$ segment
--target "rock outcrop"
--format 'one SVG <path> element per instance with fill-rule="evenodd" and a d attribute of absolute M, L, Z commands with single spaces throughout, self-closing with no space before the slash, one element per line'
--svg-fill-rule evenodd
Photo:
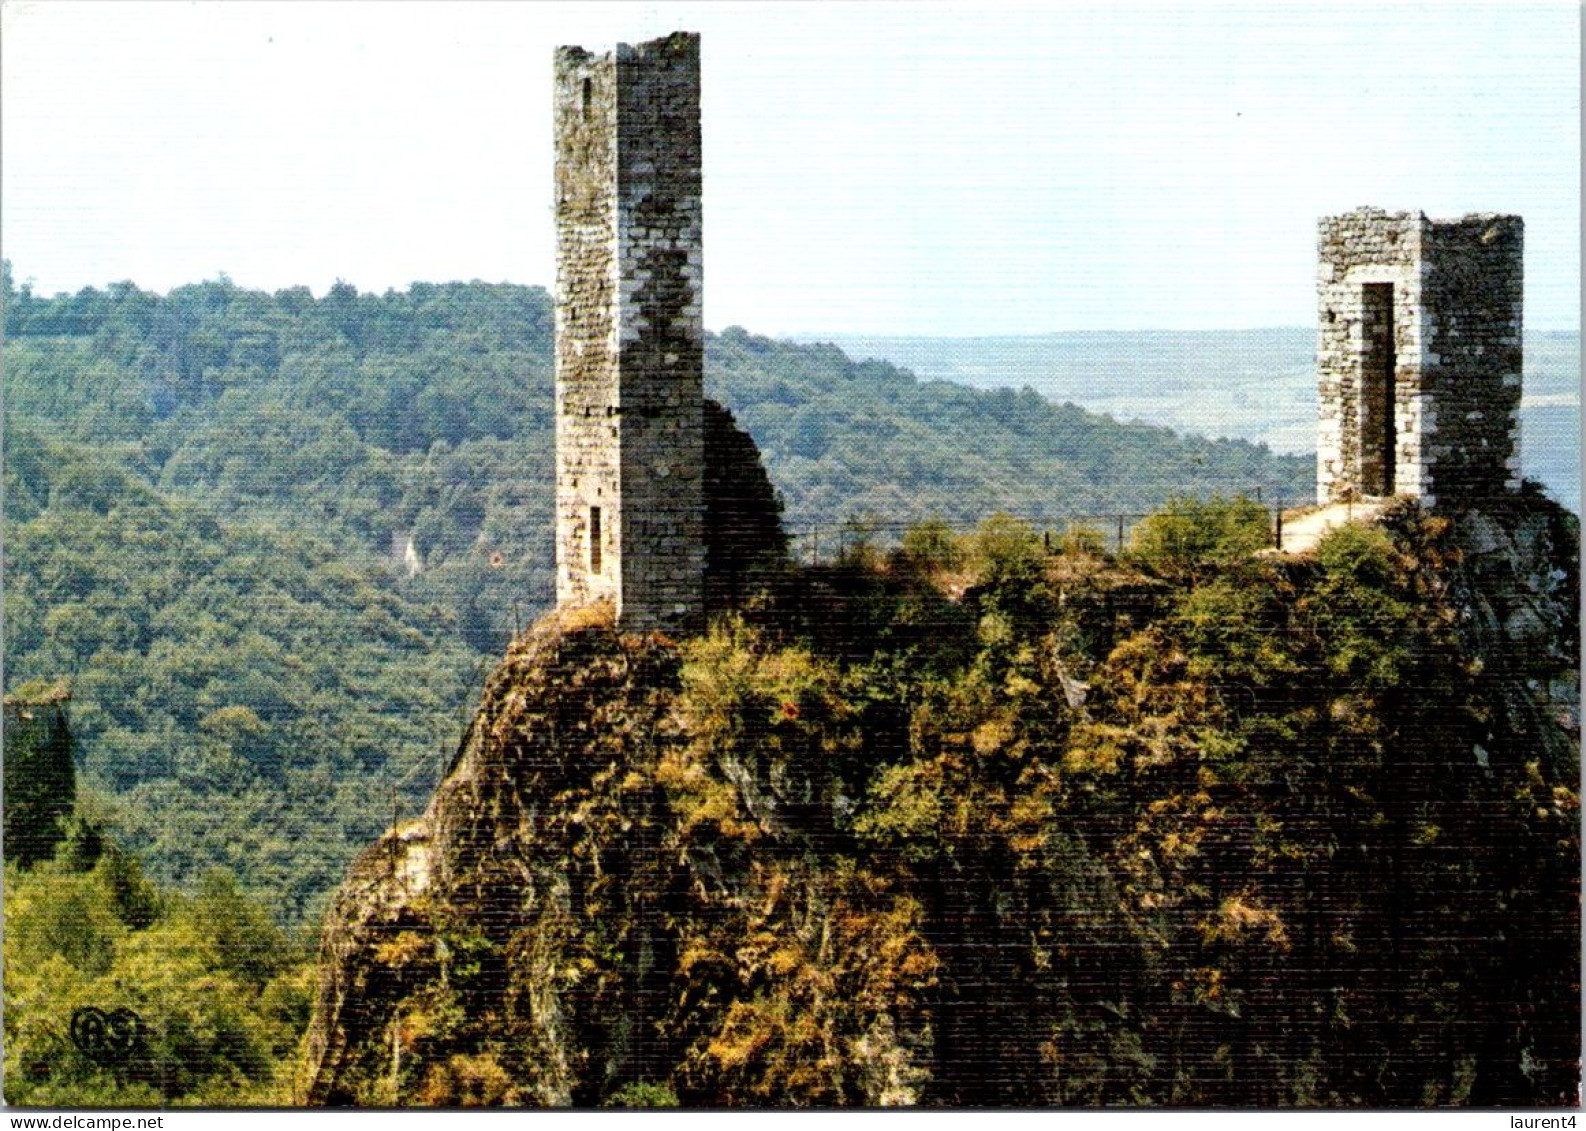
<path fill-rule="evenodd" d="M 1578 524 L 1561 508 L 1524 491 L 1498 506 L 1448 516 L 1399 501 L 1372 528 L 1344 527 L 1307 556 L 1249 557 L 1150 582 L 1147 601 L 1120 600 L 1120 565 L 1089 549 L 987 573 L 954 604 L 908 570 L 907 558 L 805 575 L 782 595 L 807 625 L 819 609 L 844 621 L 828 647 L 732 619 L 691 640 L 618 632 L 605 606 L 555 613 L 516 641 L 489 683 L 463 748 L 423 817 L 391 831 L 356 861 L 327 918 L 303 1092 L 311 1104 L 727 1105 L 1511 1105 L 1567 1103 L 1578 1080 Z"/>
<path fill-rule="evenodd" d="M 491 680 L 464 749 L 424 816 L 391 832 L 356 862 L 331 911 L 321 947 L 322 981 L 309 1041 L 307 1097 L 309 1104 L 503 1103 L 556 1106 L 651 1102 L 677 1088 L 686 1098 L 767 1102 L 771 1097 L 741 1070 L 767 1040 L 830 1044 L 831 1101 L 867 1104 L 911 1101 L 916 1029 L 906 1006 L 929 981 L 931 961 L 913 930 L 919 908 L 875 879 L 802 860 L 791 798 L 809 801 L 810 786 L 784 765 L 755 793 L 757 817 L 741 814 L 724 769 L 700 748 L 701 729 L 678 704 L 680 650 L 665 637 L 617 634 L 603 610 L 553 614 L 517 642 Z M 788 1053 L 789 1072 L 810 1064 L 810 1048 Z"/>

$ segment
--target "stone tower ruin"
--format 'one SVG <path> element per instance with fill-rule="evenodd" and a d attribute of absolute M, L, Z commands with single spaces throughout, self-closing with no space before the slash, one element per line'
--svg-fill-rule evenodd
<path fill-rule="evenodd" d="M 1519 411 L 1522 366 L 1523 222 L 1517 215 L 1475 214 L 1448 221 L 1429 220 L 1424 214 L 1363 209 L 1322 220 L 1319 225 L 1318 498 L 1321 503 L 1394 495 L 1418 496 L 1425 505 L 1474 503 L 1519 487 Z"/>
<path fill-rule="evenodd" d="M 598 56 L 577 47 L 558 48 L 554 58 L 555 209 L 558 245 L 556 320 L 556 518 L 558 603 L 563 606 L 610 601 L 624 629 L 640 631 L 696 628 L 703 616 L 704 585 L 702 236 L 699 36 L 680 33 Z"/>

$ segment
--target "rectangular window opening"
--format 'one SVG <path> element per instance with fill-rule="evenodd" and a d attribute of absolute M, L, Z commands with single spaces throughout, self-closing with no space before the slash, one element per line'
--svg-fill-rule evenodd
<path fill-rule="evenodd" d="M 1390 283 L 1363 284 L 1362 301 L 1362 357 L 1359 424 L 1360 434 L 1361 490 L 1366 495 L 1385 496 L 1394 494 L 1396 474 L 1396 356 L 1394 314 L 1394 285 Z"/>
<path fill-rule="evenodd" d="M 602 521 L 601 508 L 597 506 L 591 506 L 589 517 L 589 550 L 590 572 L 597 574 L 601 573 L 603 561 L 602 548 Z"/>

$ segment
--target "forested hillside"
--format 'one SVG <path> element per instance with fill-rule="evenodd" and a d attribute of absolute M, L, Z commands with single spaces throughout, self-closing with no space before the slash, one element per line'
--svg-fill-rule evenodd
<path fill-rule="evenodd" d="M 939 379 L 978 388 L 1029 387 L 1054 402 L 1075 401 L 1091 412 L 1268 444 L 1276 451 L 1303 454 L 1314 450 L 1316 427 L 1315 326 L 1189 332 L 1085 331 L 1028 336 L 961 338 L 840 336 L 835 343 L 854 359 L 877 358 L 910 369 L 923 379 Z M 1578 331 L 1539 330 L 1528 326 L 1524 334 L 1523 398 L 1520 409 L 1521 461 L 1525 476 L 1540 483 L 1556 501 L 1580 511 L 1579 435 L 1580 339 Z"/>
<path fill-rule="evenodd" d="M 286 931 L 222 869 L 207 871 L 183 893 L 149 882 L 139 859 L 107 836 L 92 801 L 77 797 L 73 745 L 62 684 L 25 686 L 5 696 L 4 1079 L 6 1103 L 33 1106 L 112 1106 L 286 1104 L 294 1098 L 292 1060 L 307 1018 L 316 974 L 311 930 Z"/>
<path fill-rule="evenodd" d="M 47 299 L 15 286 L 5 274 L 6 681 L 68 677 L 84 787 L 106 800 L 114 825 L 160 879 L 188 882 L 211 864 L 228 865 L 286 921 L 311 914 L 356 847 L 428 794 L 457 746 L 481 668 L 545 607 L 552 590 L 549 526 L 552 464 L 551 304 L 544 290 L 503 284 L 422 284 L 376 297 L 341 283 L 319 299 L 302 287 L 266 295 L 214 280 L 155 295 L 127 283 Z M 1025 394 L 922 382 L 885 363 L 854 364 L 835 348 L 772 342 L 735 329 L 707 341 L 707 392 L 727 405 L 760 445 L 792 528 L 860 517 L 897 523 L 936 515 L 965 526 L 1000 508 L 1043 522 L 1078 513 L 1146 510 L 1170 496 L 1266 488 L 1297 497 L 1308 488 L 1310 465 L 1247 444 L 1178 437 L 1164 429 L 1122 425 Z M 392 554 L 393 540 L 416 551 L 416 574 Z"/>

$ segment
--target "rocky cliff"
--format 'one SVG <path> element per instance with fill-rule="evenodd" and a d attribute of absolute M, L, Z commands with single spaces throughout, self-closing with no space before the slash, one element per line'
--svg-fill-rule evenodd
<path fill-rule="evenodd" d="M 667 640 L 619 635 L 597 614 L 549 618 L 517 642 L 490 683 L 464 752 L 422 819 L 395 830 L 358 860 L 337 901 L 324 937 L 319 1011 L 311 1035 L 312 1102 L 591 1104 L 644 1082 L 710 1081 L 723 1098 L 763 1102 L 776 1094 L 733 1077 L 755 1049 L 748 1012 L 782 1010 L 774 1025 L 812 1059 L 789 1070 L 845 1075 L 833 1097 L 868 1103 L 909 1101 L 918 1022 L 907 1007 L 930 982 L 933 962 L 918 935 L 916 903 L 875 879 L 805 861 L 797 835 L 781 828 L 783 814 L 809 804 L 812 782 L 774 767 L 714 763 L 704 745 L 710 721 L 689 718 L 679 699 L 680 649 Z M 779 1001 L 756 992 L 799 975 Z"/>
<path fill-rule="evenodd" d="M 1442 518 L 1401 506 L 1379 530 L 1345 530 L 1298 560 L 1247 559 L 1164 579 L 1145 560 L 1112 560 L 1078 541 L 1053 556 L 983 547 L 976 584 L 944 586 L 904 552 L 802 578 L 788 599 L 843 622 L 835 654 L 808 623 L 783 633 L 730 620 L 688 642 L 616 633 L 599 609 L 551 616 L 516 642 L 490 681 L 462 753 L 422 818 L 391 831 L 355 863 L 324 928 L 319 999 L 308 1040 L 307 1097 L 314 1104 L 736 1105 L 1095 1104 L 1427 1105 L 1567 1102 L 1578 1078 L 1578 534 L 1571 515 L 1528 495 L 1502 510 Z"/>

